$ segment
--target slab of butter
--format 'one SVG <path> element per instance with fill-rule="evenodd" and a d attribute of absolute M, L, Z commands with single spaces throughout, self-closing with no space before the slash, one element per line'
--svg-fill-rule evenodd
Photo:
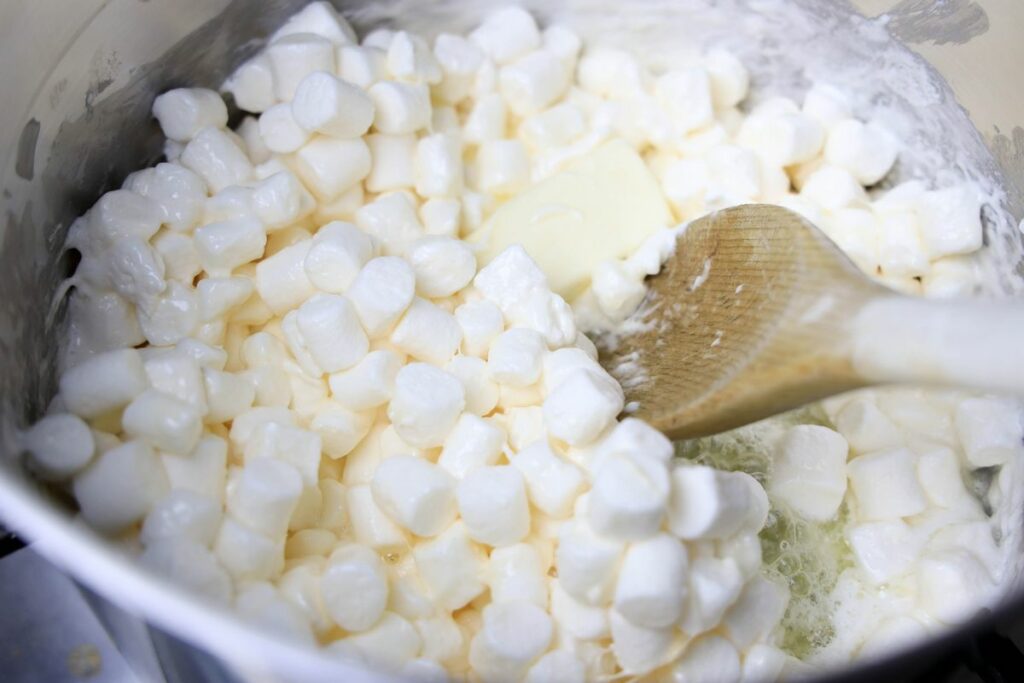
<path fill-rule="evenodd" d="M 625 257 L 634 251 L 654 232 L 671 224 L 672 215 L 656 180 L 636 151 L 622 140 L 612 140 L 601 145 L 573 162 L 560 172 L 536 184 L 503 204 L 469 239 L 484 246 L 477 256 L 481 267 L 510 245 L 520 243 L 544 271 L 552 289 L 570 301 L 586 289 L 596 266 L 604 260 Z"/>

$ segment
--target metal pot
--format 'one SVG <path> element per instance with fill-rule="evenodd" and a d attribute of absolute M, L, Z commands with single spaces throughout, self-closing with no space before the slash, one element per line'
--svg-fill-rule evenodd
<path fill-rule="evenodd" d="M 15 432 L 41 413 L 55 388 L 55 359 L 62 328 L 62 307 L 52 298 L 71 265 L 60 250 L 68 225 L 104 191 L 115 187 L 131 171 L 155 162 L 161 155 L 161 136 L 148 115 L 153 98 L 162 90 L 187 84 L 215 87 L 305 0 L 37 0 L 0 4 L 0 55 L 8 66 L 0 72 L 3 221 L 0 225 L 0 500 L 0 520 L 34 543 L 37 550 L 101 597 L 147 620 L 166 664 L 190 680 L 380 680 L 381 676 L 269 638 L 136 569 L 126 558 L 71 521 L 67 503 L 20 474 Z M 635 0 L 625 5 L 577 1 L 562 3 L 525 2 L 542 17 L 563 16 L 606 41 L 645 45 L 645 52 L 670 57 L 681 42 L 718 42 L 738 50 L 755 49 L 754 82 L 785 93 L 802 89 L 805 68 L 842 73 L 913 130 L 900 172 L 951 173 L 967 167 L 996 193 L 987 216 L 985 260 L 994 293 L 1024 290 L 1020 269 L 1021 241 L 1015 222 L 1024 212 L 1024 95 L 1017 78 L 1024 51 L 1016 32 L 1024 23 L 1024 4 L 1014 0 L 855 0 L 852 6 L 840 0 Z M 942 669 L 943 656 L 978 645 L 971 639 L 1000 622 L 1024 621 L 1024 595 L 1013 591 L 997 612 L 898 656 L 829 674 L 830 680 L 903 677 Z M 467 29 L 497 2 L 444 2 L 425 4 L 402 0 L 367 3 L 335 0 L 360 30 L 384 22 L 430 32 Z M 711 3 L 732 15 L 705 13 Z"/>

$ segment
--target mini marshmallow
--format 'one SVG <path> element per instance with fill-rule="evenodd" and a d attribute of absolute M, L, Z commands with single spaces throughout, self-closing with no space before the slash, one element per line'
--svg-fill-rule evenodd
<path fill-rule="evenodd" d="M 364 138 L 369 147 L 373 161 L 373 167 L 365 183 L 367 189 L 372 192 L 384 192 L 411 188 L 415 185 L 414 162 L 416 156 L 417 140 L 415 134 L 395 135 L 371 134 Z"/>
<path fill-rule="evenodd" d="M 562 297 L 546 289 L 536 289 L 529 293 L 525 299 L 512 306 L 506 313 L 511 326 L 526 327 L 537 331 L 543 336 L 549 348 L 555 349 L 575 343 L 578 333 L 575 322 L 575 315 L 571 307 Z"/>
<path fill-rule="evenodd" d="M 475 469 L 496 465 L 505 443 L 505 433 L 491 421 L 486 420 L 469 413 L 464 413 L 460 417 L 444 442 L 437 464 L 457 479 L 463 479 Z"/>
<path fill-rule="evenodd" d="M 276 424 L 286 426 L 295 426 L 295 417 L 284 407 L 257 407 L 247 411 L 233 421 L 229 435 L 231 442 L 237 447 L 244 447 L 251 441 L 266 424 Z"/>
<path fill-rule="evenodd" d="M 270 538 L 282 537 L 288 528 L 289 521 L 298 502 L 303 485 L 301 476 L 294 466 L 275 458 L 258 457 L 247 459 L 245 466 L 232 472 L 228 480 L 226 502 L 227 512 L 236 520 Z"/>
<path fill-rule="evenodd" d="M 199 260 L 204 270 L 212 275 L 219 276 L 226 276 L 234 269 L 259 258 L 263 255 L 266 242 L 266 234 L 261 222 L 254 218 L 240 218 L 217 223 L 211 223 L 198 228 L 195 233 L 195 245 Z"/>
<path fill-rule="evenodd" d="M 302 337 L 302 343 L 322 372 L 333 373 L 348 369 L 360 361 L 368 351 L 369 343 L 353 304 L 344 296 L 328 294 L 317 294 L 306 301 L 294 313 L 298 330 Z"/>
<path fill-rule="evenodd" d="M 382 461 L 374 475 L 371 487 L 375 500 L 382 510 L 395 522 L 418 536 L 436 536 L 449 526 L 456 517 L 455 496 L 455 479 L 442 468 L 415 456 L 399 455 Z"/>
<path fill-rule="evenodd" d="M 805 95 L 801 111 L 806 115 L 817 119 L 826 129 L 830 129 L 836 124 L 851 117 L 850 105 L 845 95 L 835 87 L 823 84 L 815 84 Z"/>
<path fill-rule="evenodd" d="M 929 267 L 928 255 L 922 239 L 919 222 L 914 214 L 908 211 L 884 212 L 880 217 L 881 223 L 878 233 L 878 261 L 884 275 L 892 277 L 914 277 L 927 274 Z"/>
<path fill-rule="evenodd" d="M 1021 407 L 1015 400 L 992 397 L 968 398 L 957 406 L 955 416 L 955 426 L 967 460 L 973 467 L 988 467 L 1007 463 L 1020 453 L 1024 444 L 1024 431 L 1021 419 Z"/>
<path fill-rule="evenodd" d="M 394 351 L 383 349 L 369 352 L 358 364 L 343 372 L 332 374 L 328 380 L 333 399 L 352 410 L 366 410 L 377 407 L 389 401 L 394 391 L 395 379 L 403 363 L 402 358 Z"/>
<path fill-rule="evenodd" d="M 923 489 L 931 504 L 948 509 L 973 508 L 976 502 L 968 492 L 963 480 L 960 461 L 957 455 L 952 449 L 944 447 L 933 447 L 920 453 L 917 465 L 917 474 Z"/>
<path fill-rule="evenodd" d="M 722 623 L 723 634 L 740 650 L 747 650 L 754 642 L 763 641 L 776 626 L 786 610 L 789 599 L 789 591 L 782 585 L 765 578 L 758 576 L 748 582 L 737 601 L 727 612 Z"/>
<path fill-rule="evenodd" d="M 470 95 L 475 74 L 482 64 L 484 59 L 482 51 L 469 40 L 457 35 L 442 33 L 435 40 L 433 54 L 442 71 L 442 80 L 437 89 L 442 100 L 456 105 Z"/>
<path fill-rule="evenodd" d="M 469 659 L 474 671 L 485 680 L 518 679 L 524 675 L 531 664 L 548 649 L 553 635 L 553 628 L 550 617 L 543 609 L 532 604 L 523 602 L 489 604 L 483 611 L 483 626 L 471 643 Z"/>
<path fill-rule="evenodd" d="M 103 274 L 109 285 L 92 277 L 88 274 L 84 276 L 86 281 L 98 287 L 108 286 L 133 303 L 150 305 L 152 299 L 163 293 L 167 288 L 165 266 L 163 259 L 160 255 L 149 243 L 138 237 L 128 237 L 118 241 L 112 246 L 104 259 L 105 270 Z M 84 262 L 93 261 L 88 256 Z"/>
<path fill-rule="evenodd" d="M 580 58 L 577 73 L 578 83 L 583 89 L 601 97 L 615 99 L 627 99 L 645 91 L 645 86 L 649 76 L 636 58 L 630 53 L 620 49 L 599 47 L 588 51 Z"/>
<path fill-rule="evenodd" d="M 506 7 L 489 14 L 482 24 L 469 34 L 469 39 L 490 58 L 500 65 L 509 63 L 540 46 L 541 38 L 539 30 L 531 14 L 520 7 Z"/>
<path fill-rule="evenodd" d="M 850 527 L 845 533 L 857 565 L 872 584 L 877 585 L 888 583 L 912 570 L 922 546 L 922 538 L 909 526 L 901 520 L 865 523 Z"/>
<path fill-rule="evenodd" d="M 228 118 L 227 109 L 219 94 L 213 91 L 199 88 L 178 88 L 163 93 L 153 101 L 153 115 L 158 121 L 165 136 L 173 141 L 188 142 L 204 127 L 224 128 L 227 124 Z"/>
<path fill-rule="evenodd" d="M 809 200 L 819 207 L 831 210 L 836 210 L 865 202 L 866 196 L 863 189 L 849 172 L 840 167 L 831 165 L 823 165 L 808 176 L 803 183 L 800 196 Z"/>
<path fill-rule="evenodd" d="M 333 401 L 317 403 L 315 415 L 310 422 L 309 429 L 319 435 L 321 439 L 323 453 L 330 458 L 337 459 L 348 455 L 368 433 L 372 425 L 373 413 L 355 412 Z"/>
<path fill-rule="evenodd" d="M 381 49 L 372 47 L 348 45 L 343 45 L 338 48 L 337 56 L 338 66 L 338 75 L 345 81 L 360 88 L 366 89 L 375 83 L 386 78 L 386 53 Z"/>
<path fill-rule="evenodd" d="M 198 363 L 183 352 L 171 351 L 147 359 L 145 363 L 146 372 L 152 388 L 177 398 L 190 406 L 204 416 L 207 411 L 207 401 L 202 374 Z"/>
<path fill-rule="evenodd" d="M 880 181 L 887 174 L 894 164 L 898 154 L 897 142 L 890 132 L 875 124 L 869 124 L 850 118 L 835 123 L 829 130 L 824 155 L 828 163 L 847 169 L 863 186 L 870 186 Z"/>
<path fill-rule="evenodd" d="M 529 670 L 524 679 L 524 683 L 583 683 L 586 679 L 586 671 L 583 663 L 570 650 L 554 650 L 542 656 Z"/>
<path fill-rule="evenodd" d="M 857 397 L 843 405 L 837 414 L 835 420 L 836 428 L 848 442 L 853 452 L 864 453 L 902 445 L 903 438 L 898 429 L 888 417 L 880 410 L 875 402 L 868 397 Z"/>
<path fill-rule="evenodd" d="M 143 518 L 168 489 L 167 479 L 161 463 L 151 447 L 140 441 L 129 441 L 102 454 L 88 467 L 77 474 L 71 487 L 83 517 L 91 526 L 105 533 L 117 533 Z"/>
<path fill-rule="evenodd" d="M 67 315 L 85 345 L 97 352 L 101 352 L 138 346 L 146 340 L 140 328 L 133 304 L 115 292 L 102 292 L 80 287 L 69 301 L 69 309 Z M 78 365 L 75 361 L 69 359 L 68 366 Z"/>
<path fill-rule="evenodd" d="M 624 673 L 639 675 L 654 670 L 671 659 L 674 651 L 678 646 L 677 638 L 671 628 L 651 629 L 635 625 L 612 608 L 609 612 L 610 629 L 612 637 L 611 650 Z"/>
<path fill-rule="evenodd" d="M 228 605 L 231 599 L 232 589 L 231 579 L 214 555 L 202 544 L 187 538 L 167 537 L 150 542 L 138 558 L 141 565 L 193 593 L 217 605 Z"/>
<path fill-rule="evenodd" d="M 460 655 L 464 650 L 464 638 L 456 622 L 449 615 L 440 615 L 434 617 L 417 619 L 414 624 L 421 637 L 422 645 L 422 656 L 433 660 L 447 663 Z"/>
<path fill-rule="evenodd" d="M 657 101 L 669 116 L 673 127 L 684 134 L 702 127 L 713 121 L 713 111 L 711 85 L 708 72 L 703 67 L 690 67 L 669 71 L 656 80 L 654 90 Z"/>
<path fill-rule="evenodd" d="M 374 119 L 374 106 L 368 95 L 359 87 L 346 82 L 329 73 L 318 71 L 305 77 L 296 90 L 291 106 L 295 121 L 305 130 L 339 138 L 358 138 L 368 130 Z"/>
<path fill-rule="evenodd" d="M 394 395 L 388 407 L 388 416 L 400 436 L 415 447 L 426 448 L 440 446 L 455 424 L 465 405 L 465 393 L 461 382 L 453 376 L 433 366 L 423 363 L 410 363 L 401 369 L 396 377 Z"/>
<path fill-rule="evenodd" d="M 161 459 L 171 489 L 192 491 L 209 498 L 220 501 L 224 494 L 224 484 L 226 475 L 227 445 L 222 438 L 214 436 L 204 436 L 189 456 L 179 456 L 168 454 L 161 454 Z"/>
<path fill-rule="evenodd" d="M 468 115 L 462 130 L 462 135 L 465 142 L 475 144 L 479 144 L 499 140 L 505 137 L 507 122 L 506 106 L 504 101 L 498 94 L 490 94 L 477 100 Z"/>
<path fill-rule="evenodd" d="M 599 263 L 592 276 L 591 288 L 602 311 L 612 319 L 624 319 L 637 309 L 647 292 L 643 280 L 630 274 L 621 261 L 610 260 Z"/>
<path fill-rule="evenodd" d="M 459 228 L 461 217 L 461 203 L 458 199 L 432 198 L 423 203 L 420 208 L 419 215 L 426 234 L 447 237 L 457 237 L 459 233 Z"/>
<path fill-rule="evenodd" d="M 329 202 L 338 198 L 369 175 L 372 165 L 372 161 L 369 149 L 363 139 L 340 139 L 323 136 L 316 136 L 297 151 L 294 157 L 295 170 L 306 186 L 323 202 Z"/>
<path fill-rule="evenodd" d="M 712 635 L 702 637 L 689 643 L 683 655 L 672 667 L 673 680 L 679 683 L 715 683 L 715 681 L 740 681 L 742 672 L 740 654 L 730 642 L 722 637 Z"/>
<path fill-rule="evenodd" d="M 442 79 L 442 70 L 425 40 L 418 36 L 404 31 L 397 31 L 387 49 L 386 63 L 388 72 L 397 80 L 415 83 L 423 83 L 433 85 L 440 83 Z"/>
<path fill-rule="evenodd" d="M 160 450 L 182 455 L 190 453 L 198 441 L 202 431 L 201 416 L 195 408 L 175 397 L 154 389 L 149 389 L 135 397 L 125 410 L 122 419 L 125 432 L 131 437 L 140 439 Z"/>
<path fill-rule="evenodd" d="M 502 67 L 499 73 L 499 82 L 501 93 L 509 107 L 518 116 L 523 117 L 540 112 L 559 99 L 569 86 L 571 73 L 565 69 L 558 56 L 545 50 L 540 50 L 528 54 L 515 62 Z"/>
<path fill-rule="evenodd" d="M 494 303 L 485 300 L 468 302 L 459 306 L 455 311 L 455 317 L 463 332 L 462 345 L 462 351 L 467 354 L 482 357 L 486 356 L 492 342 L 504 329 L 504 321 L 501 311 Z"/>
<path fill-rule="evenodd" d="M 380 508 L 374 499 L 370 486 L 360 485 L 348 487 L 346 497 L 347 511 L 354 537 L 357 542 L 382 552 L 396 552 L 408 547 L 408 540 L 405 533 Z"/>
<path fill-rule="evenodd" d="M 596 535 L 583 519 L 575 519 L 566 523 L 560 531 L 556 554 L 559 583 L 569 595 L 587 605 L 604 606 L 611 602 L 616 576 L 625 548 L 623 543 Z"/>
<path fill-rule="evenodd" d="M 258 124 L 260 136 L 268 149 L 272 152 L 280 154 L 289 154 L 299 149 L 309 140 L 310 130 L 299 124 L 294 116 L 292 106 L 286 103 L 272 106 L 260 115 Z"/>
<path fill-rule="evenodd" d="M 834 518 L 843 502 L 847 487 L 847 458 L 849 447 L 842 435 L 825 427 L 814 425 L 798 425 L 787 430 L 774 451 L 770 487 L 772 494 L 781 500 L 804 519 L 821 522 Z"/>
<path fill-rule="evenodd" d="M 993 597 L 994 582 L 984 567 L 969 551 L 961 549 L 951 549 L 929 554 L 920 559 L 917 564 L 918 603 L 925 612 L 942 623 L 957 624 L 965 622 L 990 603 Z"/>
<path fill-rule="evenodd" d="M 193 287 L 174 281 L 169 281 L 164 293 L 156 299 L 148 302 L 148 308 L 140 308 L 137 312 L 140 327 L 148 342 L 154 346 L 167 346 L 178 343 L 187 337 L 195 335 L 201 323 L 197 296 Z"/>
<path fill-rule="evenodd" d="M 482 581 L 486 558 L 482 550 L 471 541 L 464 523 L 458 520 L 437 537 L 415 545 L 412 552 L 421 576 L 426 583 L 440 608 L 449 611 L 461 609 L 484 591 L 486 587 Z"/>
<path fill-rule="evenodd" d="M 413 244 L 408 254 L 408 259 L 416 276 L 417 290 L 422 296 L 430 298 L 441 298 L 450 296 L 469 284 L 476 272 L 476 259 L 471 249 L 461 240 L 437 236 L 423 237 Z"/>
<path fill-rule="evenodd" d="M 338 294 L 346 290 L 355 279 L 361 269 L 374 253 L 374 241 L 354 225 L 339 221 L 334 221 L 322 227 L 316 234 L 304 259 L 303 266 L 311 284 L 322 290 Z"/>
<path fill-rule="evenodd" d="M 212 368 L 203 368 L 203 381 L 208 405 L 207 422 L 215 424 L 230 421 L 251 407 L 255 398 L 255 387 L 243 376 L 220 371 Z"/>
<path fill-rule="evenodd" d="M 459 355 L 452 359 L 445 368 L 447 372 L 456 377 L 463 384 L 465 395 L 465 412 L 478 416 L 486 416 L 493 410 L 498 403 L 501 396 L 499 387 L 491 377 L 486 362 L 479 358 Z"/>
<path fill-rule="evenodd" d="M 375 108 L 374 128 L 381 133 L 396 135 L 414 133 L 429 125 L 431 108 L 428 88 L 424 85 L 409 84 L 392 81 L 381 81 L 371 86 L 367 92 Z"/>
<path fill-rule="evenodd" d="M 152 240 L 152 246 L 163 262 L 165 269 L 165 277 L 184 283 L 191 284 L 201 268 L 192 240 L 189 236 L 173 232 L 161 232 Z"/>
<path fill-rule="evenodd" d="M 669 478 L 664 465 L 651 459 L 615 457 L 607 460 L 595 475 L 587 507 L 587 519 L 596 533 L 618 540 L 637 540 L 647 538 L 656 533 L 665 514 L 669 491 Z"/>
<path fill-rule="evenodd" d="M 554 147 L 561 147 L 571 144 L 583 136 L 587 131 L 587 126 L 582 109 L 576 105 L 569 103 L 562 103 L 528 118 L 521 125 L 520 132 L 523 137 L 530 145 L 539 150 Z"/>
<path fill-rule="evenodd" d="M 463 188 L 463 168 L 460 143 L 457 136 L 449 133 L 439 133 L 421 138 L 416 147 L 414 170 L 416 192 L 422 197 L 431 198 L 458 197 Z"/>
<path fill-rule="evenodd" d="M 738 564 L 731 556 L 723 558 L 705 556 L 694 558 L 688 568 L 688 596 L 685 612 L 679 626 L 687 633 L 694 635 L 714 629 L 718 625 L 727 609 L 737 600 L 744 586 L 745 577 Z M 754 571 L 760 571 L 760 558 L 758 558 Z"/>
<path fill-rule="evenodd" d="M 360 632 L 371 628 L 383 615 L 387 602 L 389 590 L 383 564 L 378 555 L 367 547 L 356 544 L 347 544 L 339 547 L 331 555 L 320 578 L 320 590 L 326 610 L 336 624 L 348 631 Z"/>
<path fill-rule="evenodd" d="M 525 538 L 530 528 L 530 514 L 523 477 L 518 470 L 509 466 L 482 466 L 467 472 L 456 489 L 459 513 L 465 523 L 468 535 L 478 542 L 493 546 L 511 545 Z"/>
<path fill-rule="evenodd" d="M 969 254 L 981 248 L 983 243 L 983 231 L 981 219 L 982 204 L 979 189 L 971 183 L 967 183 L 926 193 L 918 206 L 921 235 L 931 259 L 960 254 Z"/>
<path fill-rule="evenodd" d="M 553 580 L 551 584 L 550 612 L 557 626 L 580 640 L 593 640 L 607 637 L 609 633 L 607 610 L 585 604 L 577 600 L 566 592 L 558 580 Z"/>
<path fill-rule="evenodd" d="M 604 376 L 586 369 L 577 369 L 569 374 L 555 390 L 549 393 L 543 404 L 545 422 L 550 433 L 573 446 L 585 446 L 594 440 L 615 418 L 621 411 L 624 405 L 623 393 L 618 384 Z"/>
<path fill-rule="evenodd" d="M 576 499 L 586 485 L 583 474 L 577 466 L 555 454 L 545 441 L 538 441 L 518 452 L 510 463 L 521 472 L 525 481 L 530 502 L 541 511 L 554 518 L 563 518 L 570 515 Z"/>
<path fill-rule="evenodd" d="M 187 490 L 176 490 L 171 492 L 155 504 L 145 519 L 140 532 L 140 539 L 144 545 L 149 545 L 157 541 L 175 538 L 187 538 L 208 547 L 212 543 L 221 522 L 222 513 L 219 501 Z"/>
<path fill-rule="evenodd" d="M 159 204 L 154 200 L 128 190 L 114 190 L 103 195 L 90 210 L 88 214 L 88 230 L 103 240 L 115 243 L 119 240 L 132 237 L 148 240 L 159 230 L 164 214 Z M 89 244 L 79 244 L 75 246 L 84 252 L 89 252 Z"/>
<path fill-rule="evenodd" d="M 443 365 L 449 361 L 458 349 L 461 342 L 461 330 L 453 315 L 442 308 L 424 299 L 416 297 L 394 329 L 390 337 L 391 342 L 400 350 L 413 358 L 437 365 Z"/>
<path fill-rule="evenodd" d="M 486 193 L 501 195 L 511 195 L 523 189 L 528 185 L 530 177 L 530 167 L 529 158 L 525 145 L 517 140 L 490 140 L 481 144 L 477 155 L 478 181 L 479 188 Z"/>
<path fill-rule="evenodd" d="M 685 548 L 680 541 L 663 533 L 645 540 L 629 544 L 618 575 L 614 597 L 614 608 L 634 625 L 655 629 L 671 626 L 681 617 L 686 593 L 687 554 Z"/>
<path fill-rule="evenodd" d="M 916 456 L 909 449 L 899 448 L 858 456 L 849 462 L 847 466 L 851 488 L 856 499 L 858 516 L 865 521 L 888 520 L 915 515 L 925 510 L 929 503 L 916 475 Z"/>
<path fill-rule="evenodd" d="M 335 69 L 335 49 L 330 41 L 314 34 L 299 33 L 280 37 L 270 44 L 266 50 L 273 76 L 275 97 L 282 102 L 288 102 L 295 98 L 299 85 L 306 77 L 315 72 L 324 72 L 333 73 Z"/>
<path fill-rule="evenodd" d="M 29 452 L 33 470 L 49 480 L 63 480 L 73 475 L 85 467 L 91 460 L 96 450 L 93 435 L 87 423 L 77 416 L 69 414 L 56 414 L 45 416 L 26 431 L 22 437 L 23 447 Z"/>
<path fill-rule="evenodd" d="M 303 612 L 284 598 L 279 592 L 277 588 L 268 582 L 250 582 L 242 585 L 235 596 L 234 608 L 244 622 L 252 625 L 257 629 L 293 642 L 308 646 L 315 642 L 309 621 Z"/>
<path fill-rule="evenodd" d="M 668 511 L 668 527 L 674 534 L 687 540 L 705 538 L 723 538 L 742 532 L 759 531 L 767 516 L 767 499 L 759 484 L 752 477 L 741 472 L 724 472 L 701 466 L 685 467 L 675 467 L 671 474 L 671 494 Z"/>
<path fill-rule="evenodd" d="M 196 285 L 202 319 L 208 322 L 227 316 L 230 311 L 244 303 L 253 293 L 254 287 L 251 281 L 245 278 L 237 277 L 218 278 L 210 277 L 202 280 Z"/>
<path fill-rule="evenodd" d="M 277 29 L 271 39 L 276 40 L 288 35 L 301 34 L 314 34 L 325 38 L 335 44 L 342 44 L 355 43 L 357 39 L 354 30 L 329 2 L 320 1 L 309 3 L 300 10 L 289 17 L 283 26 Z"/>
<path fill-rule="evenodd" d="M 235 70 L 223 85 L 223 90 L 233 96 L 235 103 L 241 110 L 254 113 L 260 113 L 274 105 L 277 101 L 274 89 L 274 83 L 271 65 L 266 53 L 260 53 L 255 57 L 245 62 Z"/>
<path fill-rule="evenodd" d="M 370 260 L 356 276 L 348 290 L 347 295 L 357 312 L 363 327 L 370 338 L 375 339 L 384 335 L 405 311 L 413 301 L 415 288 L 415 276 L 407 262 L 398 257 L 381 257 Z"/>
<path fill-rule="evenodd" d="M 703 63 L 708 75 L 713 105 L 716 111 L 727 110 L 736 106 L 745 99 L 749 89 L 749 74 L 741 61 L 732 53 L 722 49 L 713 49 L 705 56 Z"/>
<path fill-rule="evenodd" d="M 542 360 L 547 350 L 543 337 L 537 331 L 521 328 L 515 328 L 504 332 L 495 337 L 488 352 L 488 366 L 494 379 L 500 383 L 515 387 L 526 387 L 535 383 L 540 377 L 542 369 Z"/>
<path fill-rule="evenodd" d="M 495 548 L 491 553 L 487 573 L 487 583 L 490 589 L 492 603 L 511 602 L 523 602 L 532 603 L 545 610 L 548 605 L 548 593 L 547 576 L 542 566 L 540 555 L 531 544 L 521 543 L 501 548 Z"/>
<path fill-rule="evenodd" d="M 182 166 L 172 163 L 161 163 L 152 168 L 132 174 L 130 182 L 126 181 L 126 188 L 148 199 L 156 205 L 163 215 L 163 222 L 169 229 L 180 232 L 188 232 L 196 226 L 202 213 L 202 206 L 206 199 L 206 189 L 204 181 L 197 174 Z M 150 228 L 146 227 L 144 231 L 148 232 Z"/>
<path fill-rule="evenodd" d="M 572 347 L 555 350 L 544 356 L 542 382 L 545 393 L 550 394 L 556 389 L 575 371 L 582 368 L 594 372 L 603 372 L 599 365 L 583 349 Z"/>
<path fill-rule="evenodd" d="M 411 196 L 405 193 L 398 192 L 383 196 L 359 209 L 355 214 L 356 223 L 367 233 L 381 243 L 384 255 L 403 256 L 408 249 L 423 233 L 416 211 L 416 205 Z"/>
<path fill-rule="evenodd" d="M 671 442 L 660 432 L 641 420 L 634 418 L 626 418 L 615 426 L 608 435 L 592 447 L 589 469 L 595 473 L 599 470 L 603 462 L 615 457 L 638 458 L 649 458 L 656 462 L 668 465 L 673 457 L 674 448 Z M 549 359 L 569 351 L 574 351 L 585 356 L 585 352 L 578 349 L 563 349 L 550 354 Z M 546 373 L 555 374 L 551 367 L 545 362 Z M 579 357 L 573 353 L 574 358 Z"/>
<path fill-rule="evenodd" d="M 205 181 L 211 192 L 216 193 L 229 186 L 242 184 L 252 176 L 253 169 L 249 159 L 230 134 L 217 128 L 207 127 L 199 131 L 183 150 L 179 159 L 182 165 L 194 172 Z"/>

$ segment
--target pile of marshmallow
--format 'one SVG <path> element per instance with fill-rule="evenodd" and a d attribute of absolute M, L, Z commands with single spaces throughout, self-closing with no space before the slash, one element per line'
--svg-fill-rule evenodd
<path fill-rule="evenodd" d="M 431 46 L 415 34 L 378 29 L 361 41 L 329 4 L 316 1 L 295 15 L 223 87 L 246 116 L 233 132 L 219 93 L 181 88 L 158 96 L 152 111 L 167 138 L 166 162 L 133 174 L 71 227 L 66 245 L 79 251 L 60 389 L 46 416 L 23 434 L 29 465 L 41 478 L 67 485 L 88 524 L 137 550 L 144 565 L 210 600 L 233 608 L 249 622 L 380 669 L 419 677 L 557 681 L 651 674 L 681 680 L 770 680 L 800 668 L 776 646 L 788 590 L 763 576 L 758 535 L 768 513 L 768 497 L 754 478 L 673 460 L 673 447 L 662 435 L 634 418 L 622 420 L 623 390 L 598 364 L 594 345 L 578 330 L 574 312 L 522 247 L 512 246 L 484 265 L 464 237 L 477 230 L 503 201 L 610 139 L 623 139 L 644 156 L 680 222 L 736 202 L 771 201 L 797 209 L 823 226 L 863 268 L 908 291 L 945 292 L 972 285 L 963 255 L 981 247 L 978 196 L 969 186 L 932 192 L 912 182 L 872 201 L 863 190 L 889 172 L 898 145 L 882 128 L 854 120 L 838 92 L 813 89 L 801 108 L 788 99 L 767 100 L 746 116 L 736 108 L 747 94 L 748 75 L 736 57 L 720 51 L 655 78 L 627 51 L 597 48 L 580 55 L 580 39 L 562 26 L 539 29 L 530 14 L 515 8 L 497 11 L 467 37 L 441 34 Z M 897 538 L 909 507 L 891 508 L 926 458 L 873 436 L 887 418 L 868 398 L 857 398 L 835 416 L 842 434 L 799 427 L 781 449 L 772 494 L 803 513 L 826 518 L 853 496 L 865 523 L 850 530 L 866 576 L 892 577 L 894 559 L 869 552 Z M 643 271 L 604 262 L 580 302 L 620 319 L 642 291 Z M 955 417 L 969 462 L 986 423 L 1006 416 L 960 407 Z M 936 450 L 926 460 L 952 473 L 961 450 Z M 951 574 L 937 563 L 927 590 L 940 591 Z M 916 502 L 936 495 L 922 479 Z M 893 495 L 869 493 L 881 481 Z M 858 457 L 846 464 L 847 440 Z"/>

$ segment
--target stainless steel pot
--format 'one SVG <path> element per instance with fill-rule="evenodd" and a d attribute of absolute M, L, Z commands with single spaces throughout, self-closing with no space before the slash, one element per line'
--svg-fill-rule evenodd
<path fill-rule="evenodd" d="M 148 112 L 154 95 L 184 83 L 216 87 L 302 0 L 36 0 L 0 3 L 0 94 L 0 146 L 4 212 L 0 230 L 0 499 L 0 520 L 35 542 L 38 550 L 102 597 L 141 616 L 169 637 L 166 648 L 194 663 L 189 676 L 220 677 L 230 671 L 252 680 L 380 680 L 374 672 L 353 668 L 265 637 L 141 572 L 85 530 L 72 526 L 66 503 L 19 474 L 15 433 L 43 410 L 55 384 L 54 362 L 61 334 L 62 307 L 50 308 L 55 290 L 72 265 L 59 252 L 68 225 L 104 191 L 117 185 L 129 172 L 159 159 L 162 139 Z M 544 17 L 563 16 L 608 41 L 645 45 L 645 53 L 671 55 L 682 42 L 719 42 L 739 50 L 756 49 L 755 80 L 784 92 L 800 90 L 807 72 L 845 74 L 907 129 L 911 142 L 901 161 L 903 174 L 960 175 L 966 168 L 996 193 L 988 211 L 984 260 L 996 294 L 1022 291 L 1021 242 L 1016 223 L 1024 211 L 1024 91 L 1018 86 L 1024 48 L 1016 33 L 1024 24 L 1024 4 L 1016 0 L 857 0 L 851 6 L 840 0 L 634 0 L 628 4 L 578 0 L 563 3 L 524 2 Z M 498 1 L 419 3 L 409 0 L 364 3 L 342 0 L 336 3 L 361 29 L 382 22 L 430 31 L 468 28 Z M 903 675 L 997 621 L 1024 619 L 1024 597 L 1015 591 L 999 611 L 897 658 L 831 674 L 837 678 Z M 722 21 L 703 11 L 709 3 L 730 9 L 743 20 Z"/>

